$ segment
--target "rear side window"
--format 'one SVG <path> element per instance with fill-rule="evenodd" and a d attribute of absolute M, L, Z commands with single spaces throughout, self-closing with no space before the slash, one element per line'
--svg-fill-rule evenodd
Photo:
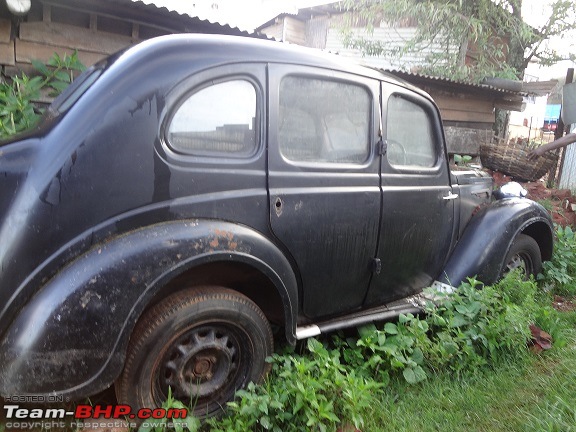
<path fill-rule="evenodd" d="M 353 83 L 298 76 L 287 76 L 281 80 L 278 134 L 278 143 L 281 154 L 288 160 L 299 162 L 316 162 L 361 164 L 367 160 L 369 156 L 371 97 L 366 88 Z"/>
<path fill-rule="evenodd" d="M 197 156 L 249 157 L 255 153 L 257 148 L 256 116 L 257 110 L 257 90 L 250 81 L 242 79 L 237 79 L 221 82 L 211 83 L 188 95 L 176 111 L 171 120 L 167 130 L 167 142 L 175 150 L 181 153 Z"/>
<path fill-rule="evenodd" d="M 431 118 L 426 109 L 418 104 L 399 95 L 394 95 L 389 98 L 387 113 L 387 157 L 390 164 L 396 167 L 434 167 L 436 162 L 436 135 Z"/>

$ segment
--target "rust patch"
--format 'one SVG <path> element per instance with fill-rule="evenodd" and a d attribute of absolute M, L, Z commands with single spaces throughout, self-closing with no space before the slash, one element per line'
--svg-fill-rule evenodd
<path fill-rule="evenodd" d="M 215 228 L 214 233 L 215 236 L 214 239 L 210 241 L 209 246 L 214 249 L 219 247 L 223 249 L 233 250 L 237 250 L 240 244 L 235 239 L 234 233 L 229 231 L 216 229 Z"/>
<path fill-rule="evenodd" d="M 224 238 L 230 241 L 233 240 L 234 234 L 231 232 L 223 230 L 215 229 L 214 232 L 217 237 L 219 237 Z"/>

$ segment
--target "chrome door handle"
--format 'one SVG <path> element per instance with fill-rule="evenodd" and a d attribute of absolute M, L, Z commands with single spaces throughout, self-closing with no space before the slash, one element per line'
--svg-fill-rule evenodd
<path fill-rule="evenodd" d="M 453 200 L 457 198 L 458 198 L 458 194 L 450 193 L 449 194 L 449 195 L 443 197 L 443 200 Z"/>

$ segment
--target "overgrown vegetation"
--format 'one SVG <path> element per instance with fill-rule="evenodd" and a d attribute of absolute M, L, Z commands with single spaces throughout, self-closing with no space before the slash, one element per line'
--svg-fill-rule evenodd
<path fill-rule="evenodd" d="M 424 431 L 465 429 L 483 431 L 518 430 L 541 431 L 576 431 L 576 407 L 572 396 L 576 393 L 576 311 L 559 313 L 552 306 L 552 295 L 562 293 L 574 295 L 574 278 L 576 267 L 576 237 L 571 229 L 558 227 L 556 254 L 537 281 L 526 281 L 513 272 L 495 286 L 481 287 L 476 279 L 470 279 L 451 294 L 434 292 L 434 301 L 426 302 L 424 316 L 403 315 L 396 321 L 377 326 L 371 325 L 360 328 L 357 336 L 336 335 L 328 339 L 308 339 L 300 351 L 290 348 L 269 358 L 274 368 L 263 385 L 250 384 L 248 388 L 238 392 L 236 400 L 230 403 L 224 417 L 209 420 L 200 429 L 215 431 L 292 431 L 379 430 Z M 554 349 L 544 355 L 532 356 L 527 348 L 531 340 L 530 323 L 549 332 L 554 340 Z M 190 424 L 191 431 L 199 424 Z"/>
<path fill-rule="evenodd" d="M 307 341 L 305 352 L 300 355 L 290 351 L 272 356 L 273 371 L 263 386 L 252 385 L 246 390 L 238 392 L 238 400 L 229 404 L 227 417 L 209 420 L 207 427 L 214 431 L 244 431 L 249 430 L 296 431 L 307 430 L 332 431 L 348 423 L 361 430 L 380 430 L 378 421 L 390 415 L 384 411 L 392 409 L 391 393 L 402 399 L 402 393 L 426 392 L 437 384 L 424 385 L 426 381 L 441 378 L 445 387 L 458 392 L 458 387 L 479 375 L 487 376 L 501 367 L 520 367 L 528 361 L 527 347 L 531 338 L 529 326 L 533 323 L 551 333 L 558 348 L 565 346 L 567 341 L 561 314 L 552 308 L 548 295 L 540 290 L 535 281 L 523 281 L 517 274 L 511 274 L 495 286 L 480 289 L 478 281 L 471 279 L 452 293 L 435 293 L 435 301 L 426 304 L 424 316 L 402 315 L 397 322 L 389 322 L 379 327 L 372 325 L 361 328 L 357 338 L 346 338 L 341 335 L 322 341 L 311 339 Z M 560 398 L 556 403 L 553 424 L 568 424 L 572 421 L 569 400 Z M 419 428 L 394 429 L 387 426 L 386 430 L 415 430 Z M 411 385 L 424 386 L 412 392 Z M 374 414 L 375 404 L 383 413 Z"/>
<path fill-rule="evenodd" d="M 59 56 L 56 52 L 46 64 L 39 61 L 31 62 L 39 75 L 30 77 L 24 73 L 2 81 L 0 85 L 0 139 L 8 137 L 31 128 L 36 124 L 41 115 L 41 111 L 35 103 L 44 95 L 52 97 L 56 96 L 60 93 L 72 82 L 75 72 L 82 71 L 85 67 L 79 60 L 77 54 Z"/>
<path fill-rule="evenodd" d="M 551 260 L 543 263 L 544 273 L 538 277 L 546 289 L 551 290 L 559 295 L 576 296 L 576 235 L 569 225 L 566 227 L 557 227 L 555 249 L 554 254 Z"/>

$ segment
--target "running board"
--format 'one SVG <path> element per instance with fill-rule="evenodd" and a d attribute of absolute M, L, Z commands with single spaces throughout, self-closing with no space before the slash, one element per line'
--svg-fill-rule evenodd
<path fill-rule="evenodd" d="M 422 308 L 418 304 L 423 299 L 419 296 L 414 296 L 384 306 L 355 313 L 335 319 L 296 328 L 296 339 L 300 340 L 346 328 L 355 327 L 374 322 L 395 318 L 402 314 L 409 314 L 407 313 L 417 314 L 422 312 Z"/>
<path fill-rule="evenodd" d="M 442 300 L 442 296 L 435 295 L 434 291 L 445 294 L 454 292 L 458 288 L 438 281 L 434 281 L 431 286 L 432 290 L 400 299 L 379 307 L 358 312 L 339 318 L 296 328 L 296 339 L 300 340 L 346 328 L 355 327 L 374 322 L 392 319 L 397 317 L 402 314 L 418 314 L 423 312 L 422 306 L 427 302 L 437 303 Z"/>

